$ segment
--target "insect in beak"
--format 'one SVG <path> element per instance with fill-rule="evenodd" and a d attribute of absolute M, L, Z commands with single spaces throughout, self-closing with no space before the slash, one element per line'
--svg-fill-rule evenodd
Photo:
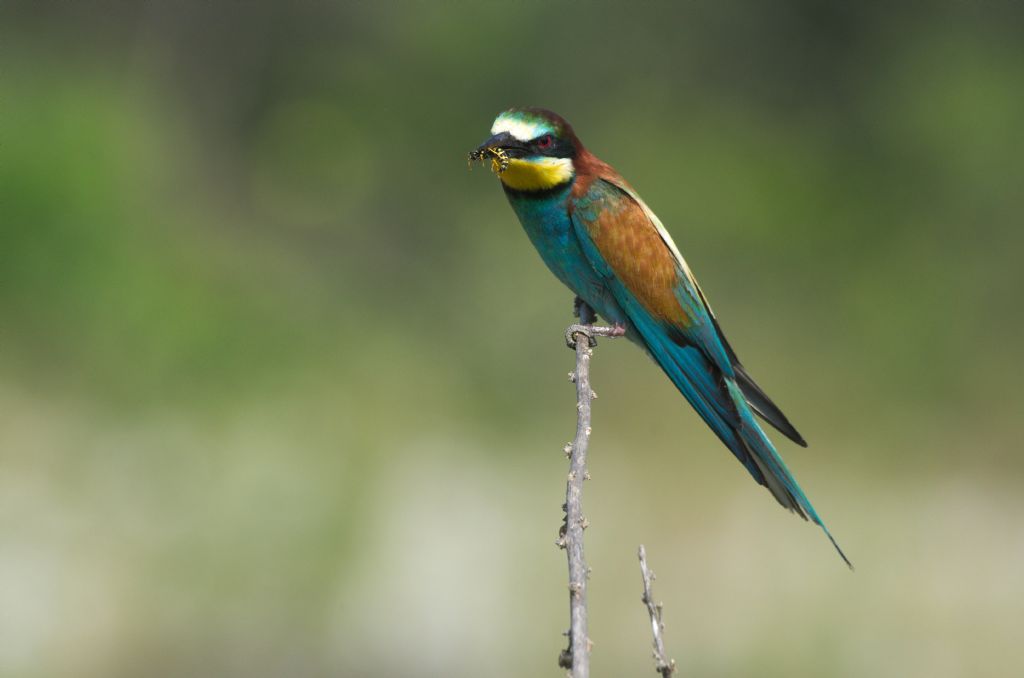
<path fill-rule="evenodd" d="M 479 161 L 484 162 L 489 157 L 491 161 L 491 171 L 500 174 L 508 169 L 510 157 L 504 148 L 493 146 L 483 146 L 469 153 L 468 160 L 471 168 L 474 161 Z"/>

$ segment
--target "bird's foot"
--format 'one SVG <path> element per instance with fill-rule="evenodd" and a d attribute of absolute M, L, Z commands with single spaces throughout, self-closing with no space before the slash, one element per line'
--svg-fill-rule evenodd
<path fill-rule="evenodd" d="M 604 326 L 581 324 L 573 324 L 568 327 L 565 333 L 565 338 L 566 344 L 571 350 L 576 350 L 576 339 L 577 335 L 582 335 L 586 337 L 591 348 L 597 345 L 596 336 L 611 337 L 620 337 L 626 335 L 626 329 L 624 325 L 617 323 L 612 326 Z"/>
<path fill-rule="evenodd" d="M 577 346 L 577 336 L 582 335 L 586 337 L 590 348 L 596 347 L 597 343 L 596 338 L 592 332 L 594 326 L 579 324 L 572 324 L 567 329 L 565 333 L 566 346 L 572 350 L 576 350 Z"/>

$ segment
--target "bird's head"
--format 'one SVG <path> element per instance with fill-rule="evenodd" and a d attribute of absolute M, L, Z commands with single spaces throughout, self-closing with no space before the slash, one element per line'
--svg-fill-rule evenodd
<path fill-rule="evenodd" d="M 491 160 L 493 169 L 507 188 L 518 191 L 544 191 L 569 183 L 575 176 L 574 161 L 581 146 L 570 125 L 558 115 L 548 110 L 533 108 L 513 108 L 499 114 L 491 129 L 491 137 L 468 155 L 470 160 Z"/>

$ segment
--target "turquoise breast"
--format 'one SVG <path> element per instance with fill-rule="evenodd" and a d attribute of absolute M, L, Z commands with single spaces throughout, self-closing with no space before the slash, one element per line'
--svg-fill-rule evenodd
<path fill-rule="evenodd" d="M 509 201 L 532 243 L 551 272 L 609 322 L 627 324 L 627 317 L 611 295 L 603 281 L 585 257 L 575 234 L 568 210 L 571 187 L 571 182 L 563 188 L 539 194 L 506 190 Z"/>

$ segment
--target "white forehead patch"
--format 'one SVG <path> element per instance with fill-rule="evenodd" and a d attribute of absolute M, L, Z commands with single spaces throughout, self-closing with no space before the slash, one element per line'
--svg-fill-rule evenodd
<path fill-rule="evenodd" d="M 506 132 L 519 141 L 529 141 L 552 131 L 548 126 L 542 122 L 532 122 L 523 120 L 517 117 L 509 116 L 503 114 L 498 116 L 491 129 L 491 134 L 494 135 Z"/>

